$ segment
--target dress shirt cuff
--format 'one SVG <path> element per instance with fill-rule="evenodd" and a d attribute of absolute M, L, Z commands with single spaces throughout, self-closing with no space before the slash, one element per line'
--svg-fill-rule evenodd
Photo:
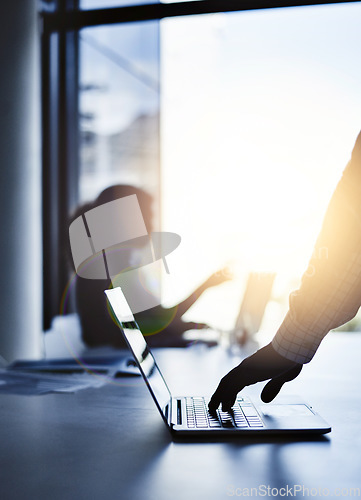
<path fill-rule="evenodd" d="M 302 364 L 310 362 L 317 350 L 323 338 L 327 333 L 327 329 L 322 336 L 318 331 L 318 335 L 316 335 L 311 331 L 306 329 L 296 322 L 289 311 L 272 341 L 273 348 L 282 356 L 297 363 Z"/>

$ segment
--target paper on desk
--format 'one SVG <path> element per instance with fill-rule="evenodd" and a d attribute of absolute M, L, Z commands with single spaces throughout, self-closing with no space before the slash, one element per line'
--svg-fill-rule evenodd
<path fill-rule="evenodd" d="M 0 394 L 5 394 L 39 395 L 53 392 L 58 393 L 73 393 L 82 389 L 99 387 L 107 383 L 106 377 L 96 377 L 87 373 L 82 374 L 60 375 L 51 375 L 39 373 L 30 373 L 0 369 Z"/>

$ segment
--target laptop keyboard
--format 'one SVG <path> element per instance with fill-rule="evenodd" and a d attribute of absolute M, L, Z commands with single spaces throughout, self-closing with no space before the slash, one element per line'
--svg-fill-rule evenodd
<path fill-rule="evenodd" d="M 240 397 L 236 400 L 231 412 L 224 412 L 218 409 L 215 414 L 209 412 L 204 398 L 200 397 L 185 397 L 186 403 L 187 424 L 188 428 L 197 428 L 201 429 L 212 428 L 260 428 L 264 427 L 261 419 L 255 407 L 248 401 L 244 398 Z"/>

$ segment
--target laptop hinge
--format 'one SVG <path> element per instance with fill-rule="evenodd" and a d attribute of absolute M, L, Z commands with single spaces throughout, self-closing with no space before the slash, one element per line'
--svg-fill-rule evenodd
<path fill-rule="evenodd" d="M 181 400 L 179 399 L 177 399 L 177 425 L 182 425 L 182 409 Z"/>
<path fill-rule="evenodd" d="M 181 399 L 177 398 L 172 398 L 171 418 L 170 419 L 171 424 L 176 425 L 182 425 L 182 404 Z"/>

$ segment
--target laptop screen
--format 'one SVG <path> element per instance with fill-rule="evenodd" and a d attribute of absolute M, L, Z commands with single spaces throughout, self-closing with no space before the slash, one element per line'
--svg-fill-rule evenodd
<path fill-rule="evenodd" d="M 140 368 L 142 375 L 146 382 L 158 407 L 167 422 L 168 420 L 167 410 L 171 399 L 171 394 L 167 385 L 152 354 L 149 349 L 143 336 L 136 322 L 122 291 L 119 286 L 113 289 L 105 290 L 106 295 L 116 318 L 121 327 L 124 336 L 131 351 Z"/>

